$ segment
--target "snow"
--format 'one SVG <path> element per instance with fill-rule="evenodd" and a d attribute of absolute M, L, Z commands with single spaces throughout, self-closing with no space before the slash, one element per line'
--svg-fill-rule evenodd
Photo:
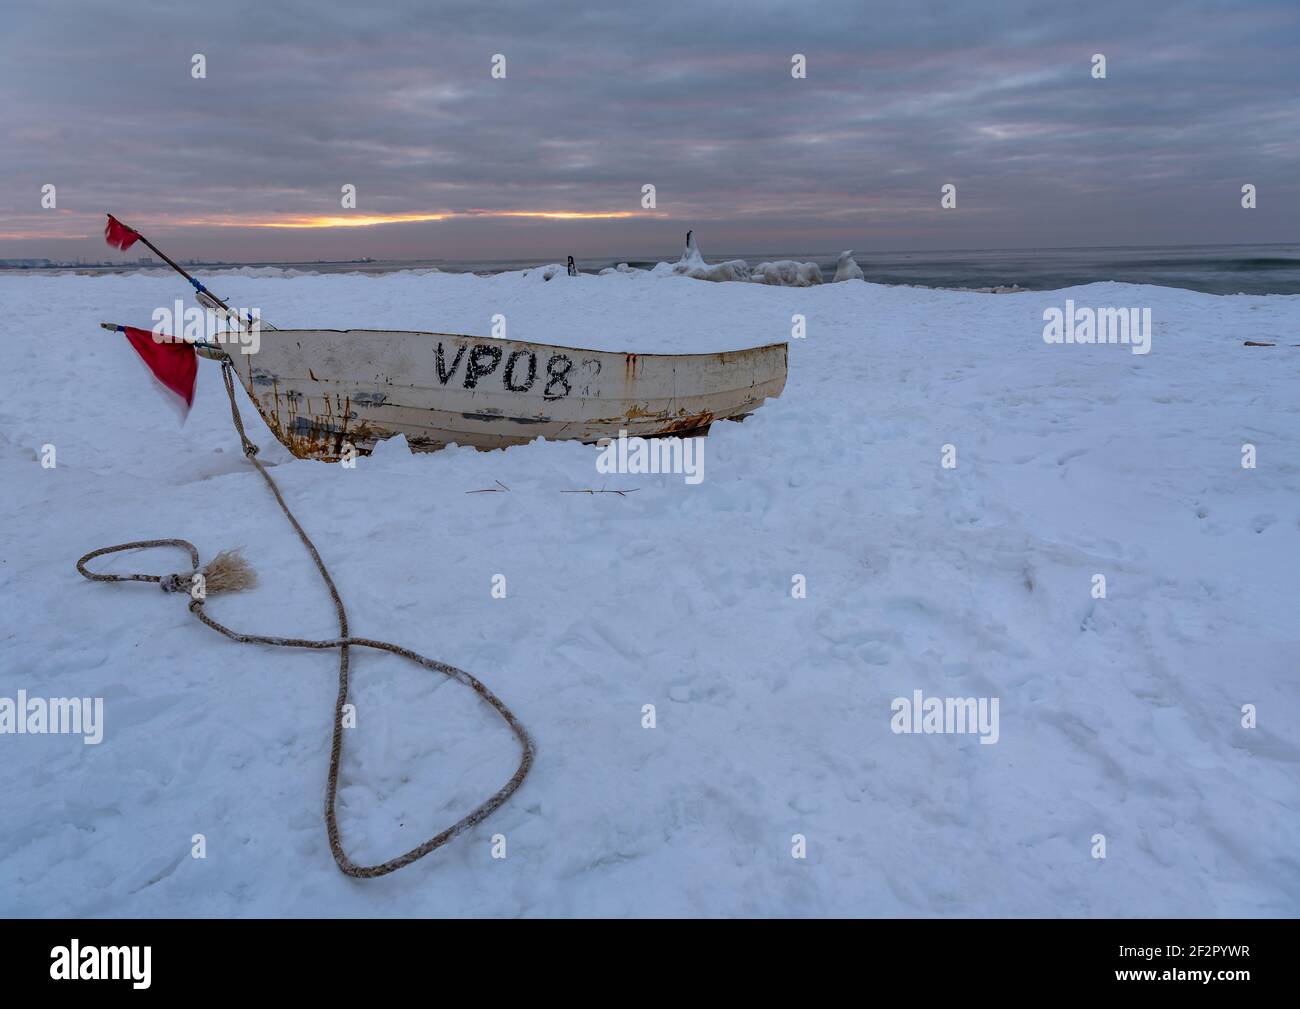
<path fill-rule="evenodd" d="M 337 657 L 232 643 L 204 627 L 154 586 L 84 582 L 73 561 L 97 546 L 158 536 L 193 539 L 204 557 L 240 545 L 260 576 L 255 591 L 211 599 L 209 614 L 239 631 L 332 636 L 331 605 L 298 541 L 238 449 L 215 364 L 202 362 L 196 408 L 179 428 L 121 338 L 97 329 L 99 320 L 148 326 L 153 307 L 171 305 L 183 285 L 165 276 L 0 276 L 0 308 L 9 322 L 0 403 L 0 463 L 9 515 L 0 549 L 0 696 L 103 697 L 104 742 L 65 735 L 0 736 L 0 913 L 7 915 L 1121 915 L 1293 916 L 1300 912 L 1297 805 L 1300 536 L 1300 297 L 1222 297 L 1116 284 L 1003 296 L 846 283 L 803 289 L 614 273 L 607 276 L 283 275 L 264 271 L 205 280 L 279 326 L 384 327 L 487 333 L 500 312 L 514 338 L 641 352 L 725 350 L 789 339 L 793 314 L 807 317 L 807 338 L 791 341 L 787 391 L 743 422 L 713 426 L 704 478 L 597 475 L 597 449 L 567 442 L 414 456 L 392 441 L 353 468 L 290 459 L 244 400 L 249 431 L 340 584 L 355 634 L 395 641 L 479 675 L 519 716 L 538 742 L 537 764 L 518 794 L 491 818 L 423 861 L 379 881 L 349 881 L 334 868 L 321 820 Z M 507 779 L 517 759 L 513 737 L 469 690 L 392 656 L 361 651 L 352 659 L 357 728 L 348 731 L 339 813 L 345 844 L 358 861 L 385 860 L 451 823 Z M 1042 312 L 1069 299 L 1093 306 L 1151 306 L 1153 348 L 1045 345 Z M 891 732 L 891 701 L 924 695 L 1000 699 L 999 739 Z M 100 570 L 181 571 L 179 551 L 104 558 Z M 1257 446 L 1257 469 L 1241 468 L 1244 442 Z M 1243 704 L 1256 705 L 1258 727 L 1242 727 Z M 191 858 L 193 835 L 206 837 L 207 858 Z M 490 595 L 496 573 L 508 578 L 506 599 Z M 806 838 L 807 859 L 791 858 L 794 834 Z M 1092 858 L 1093 835 L 1105 834 L 1107 858 Z M 657 727 L 641 728 L 645 704 L 657 706 Z M 791 598 L 794 575 L 806 576 L 807 598 Z M 54 470 L 39 465 L 45 444 L 58 450 Z M 1096 573 L 1107 576 L 1106 599 L 1091 597 Z M 507 858 L 491 857 L 495 834 L 506 836 Z M 566 494 L 605 487 L 635 494 Z"/>

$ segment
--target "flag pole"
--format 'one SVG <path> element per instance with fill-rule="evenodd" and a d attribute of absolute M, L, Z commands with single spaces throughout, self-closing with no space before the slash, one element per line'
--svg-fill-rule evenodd
<path fill-rule="evenodd" d="M 233 318 L 237 324 L 243 327 L 252 323 L 252 319 L 242 320 L 225 302 L 210 291 L 199 281 L 163 252 L 146 237 L 137 230 L 120 222 L 112 214 L 107 214 L 108 220 L 105 231 L 106 240 L 112 245 L 124 251 L 137 240 L 141 242 L 190 283 L 196 292 L 196 298 L 201 301 L 205 298 L 221 308 L 228 318 Z"/>
<path fill-rule="evenodd" d="M 212 360 L 222 361 L 229 356 L 219 345 L 197 340 L 191 342 L 183 339 L 178 341 L 173 337 L 172 342 L 181 342 L 192 346 L 199 355 Z M 100 327 L 106 331 L 125 333 L 131 328 L 120 324 L 101 322 Z"/>

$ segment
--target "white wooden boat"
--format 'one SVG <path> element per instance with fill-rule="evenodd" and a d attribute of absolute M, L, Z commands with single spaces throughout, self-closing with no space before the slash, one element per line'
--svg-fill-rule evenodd
<path fill-rule="evenodd" d="M 206 358 L 230 358 L 242 385 L 274 434 L 296 457 L 326 460 L 340 459 L 349 443 L 360 453 L 369 452 L 377 442 L 402 433 L 415 451 L 432 451 L 453 443 L 489 449 L 525 443 L 537 438 L 591 442 L 626 431 L 628 436 L 699 435 L 715 420 L 741 418 L 783 391 L 787 373 L 787 344 L 781 343 L 722 353 L 674 355 L 609 352 L 454 334 L 375 330 L 287 330 L 262 327 L 258 352 L 244 355 L 236 346 L 197 348 Z"/>

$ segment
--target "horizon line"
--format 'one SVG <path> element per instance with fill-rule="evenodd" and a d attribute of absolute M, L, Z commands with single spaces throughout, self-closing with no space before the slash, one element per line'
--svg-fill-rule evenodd
<path fill-rule="evenodd" d="M 1207 242 L 1166 244 L 1116 245 L 975 247 L 932 249 L 889 249 L 871 250 L 851 249 L 854 255 L 930 254 L 992 252 L 1028 252 L 1191 249 L 1204 248 L 1271 248 L 1300 246 L 1300 240 L 1281 242 Z M 545 257 L 500 257 L 480 259 L 468 259 L 439 257 L 389 258 L 362 257 L 353 259 L 323 260 L 280 259 L 270 260 L 205 260 L 192 257 L 185 260 L 187 265 L 208 266 L 267 266 L 377 264 L 428 263 L 479 264 L 526 262 L 548 263 L 554 261 Z M 77 265 L 146 268 L 167 265 L 150 254 L 151 263 L 124 261 L 96 260 Z M 617 262 L 665 262 L 650 256 L 627 256 L 587 255 L 574 256 L 574 260 L 610 259 Z M 844 250 L 837 252 L 826 249 L 815 251 L 787 251 L 784 255 L 823 256 L 839 256 Z M 48 256 L 0 256 L 0 263 L 12 260 L 33 260 L 56 261 Z M 760 253 L 750 252 L 751 257 Z"/>

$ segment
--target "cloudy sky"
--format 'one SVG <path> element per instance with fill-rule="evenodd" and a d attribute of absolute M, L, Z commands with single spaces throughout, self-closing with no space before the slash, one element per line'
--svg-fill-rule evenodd
<path fill-rule="evenodd" d="M 0 257 L 113 258 L 99 234 L 108 209 L 180 257 L 239 259 L 676 257 L 686 227 L 695 227 L 706 254 L 1300 241 L 1300 4 L 1176 2 L 769 2 L 604 4 L 315 0 L 311 2 L 7 1 L 0 33 Z M 1241 210 L 1241 186 L 1257 186 L 1259 210 Z M 940 188 L 957 186 L 957 209 L 940 209 Z M 357 187 L 357 210 L 339 206 L 344 183 Z M 41 186 L 56 185 L 57 208 L 41 209 Z M 1106 55 L 1106 80 L 1091 77 L 1093 53 Z M 806 55 L 807 79 L 790 75 L 794 53 Z M 190 75 L 195 53 L 206 56 L 206 80 Z M 646 183 L 657 187 L 657 208 L 640 205 Z M 491 77 L 493 54 L 505 55 L 505 79 Z"/>

